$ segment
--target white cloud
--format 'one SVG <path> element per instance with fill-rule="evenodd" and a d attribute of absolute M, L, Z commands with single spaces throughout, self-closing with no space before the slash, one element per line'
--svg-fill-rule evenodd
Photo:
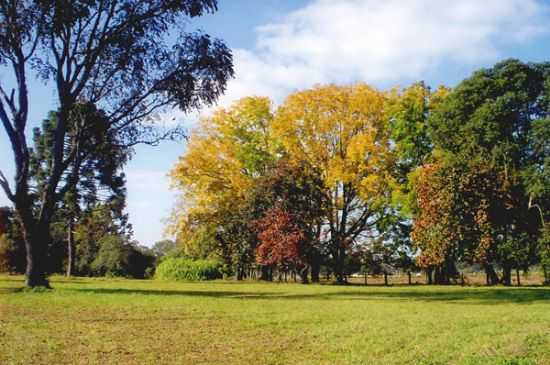
<path fill-rule="evenodd" d="M 518 43 L 530 40 L 547 30 L 543 20 L 548 13 L 548 7 L 538 0 L 475 0 L 455 1 L 421 0 L 410 1 L 404 0 L 317 0 L 275 22 L 257 28 L 257 46 L 255 50 L 234 49 L 236 78 L 230 82 L 227 92 L 219 101 L 219 106 L 226 106 L 245 95 L 266 95 L 279 102 L 290 92 L 320 83 L 364 81 L 369 82 L 393 82 L 418 79 L 445 63 L 466 64 L 472 65 L 498 59 L 501 47 L 508 43 Z"/>

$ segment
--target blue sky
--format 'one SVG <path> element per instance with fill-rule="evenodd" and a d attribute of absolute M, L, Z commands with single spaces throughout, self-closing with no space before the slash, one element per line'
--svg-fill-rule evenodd
<path fill-rule="evenodd" d="M 338 0 L 219 0 L 219 12 L 190 22 L 190 29 L 199 27 L 214 36 L 224 39 L 234 52 L 236 76 L 230 83 L 226 94 L 218 101 L 221 108 L 246 95 L 266 95 L 279 104 L 290 92 L 321 83 L 346 83 L 364 81 L 382 89 L 397 85 L 404 86 L 416 80 L 423 80 L 433 87 L 442 84 L 452 86 L 478 68 L 489 66 L 502 59 L 511 57 L 534 62 L 550 60 L 550 2 L 540 0 L 470 0 L 447 2 L 436 0 Z M 157 147 L 138 147 L 134 158 L 125 169 L 128 180 L 128 210 L 137 241 L 149 246 L 162 237 L 164 224 L 177 195 L 169 189 L 168 172 L 185 149 L 185 143 L 166 142 Z M 30 122 L 36 124 L 56 105 L 54 92 L 51 86 L 32 80 Z M 0 168 L 8 177 L 13 175 L 13 160 L 5 132 L 0 130 Z M 208 115 L 210 108 L 185 116 L 176 110 L 164 117 L 181 121 L 191 128 L 198 117 Z M 0 70 L 0 81 L 10 81 L 4 69 Z M 9 205 L 6 197 L 0 192 L 0 205 Z"/>

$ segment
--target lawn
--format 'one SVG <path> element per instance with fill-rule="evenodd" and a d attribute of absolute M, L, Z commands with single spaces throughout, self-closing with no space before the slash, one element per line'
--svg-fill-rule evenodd
<path fill-rule="evenodd" d="M 550 364 L 550 288 L 535 288 L 412 286 L 375 287 L 235 282 L 181 283 L 116 279 L 68 279 L 57 277 L 52 278 L 53 291 L 39 292 L 21 290 L 22 277 L 0 276 L 0 364 L 63 364 L 68 363 L 97 364 L 212 364 Z"/>

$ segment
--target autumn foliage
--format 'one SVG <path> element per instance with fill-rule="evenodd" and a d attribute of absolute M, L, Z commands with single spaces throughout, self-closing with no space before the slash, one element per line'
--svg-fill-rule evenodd
<path fill-rule="evenodd" d="M 416 258 L 420 267 L 441 266 L 452 254 L 453 244 L 460 240 L 460 225 L 453 215 L 453 198 L 452 191 L 453 185 L 452 176 L 445 174 L 440 163 L 425 164 L 419 171 L 416 180 L 416 201 L 419 213 L 414 221 L 411 237 L 416 246 L 421 250 L 421 254 Z"/>
<path fill-rule="evenodd" d="M 432 89 L 422 82 L 384 92 L 363 83 L 348 85 L 322 85 L 292 93 L 277 107 L 267 98 L 247 97 L 203 120 L 201 126 L 193 132 L 186 150 L 171 173 L 173 185 L 180 190 L 183 204 L 174 210 L 173 228 L 184 246 L 198 247 L 198 257 L 218 256 L 239 279 L 255 271 L 264 274 L 274 268 L 285 270 L 290 264 L 303 279 L 310 274 L 317 282 L 323 269 L 341 283 L 362 266 L 365 272 L 376 272 L 375 262 L 383 262 L 385 272 L 424 269 L 432 282 L 446 284 L 459 281 L 461 267 L 474 264 L 486 273 L 489 283 L 510 285 L 511 270 L 526 270 L 541 262 L 540 239 L 550 208 L 549 103 L 547 85 L 550 78 L 550 66 L 529 64 L 508 60 L 476 73 L 453 89 L 442 87 Z"/>
<path fill-rule="evenodd" d="M 252 223 L 258 233 L 259 244 L 256 249 L 256 262 L 262 265 L 282 265 L 299 264 L 301 260 L 300 257 L 301 245 L 304 238 L 304 234 L 295 221 L 295 217 L 278 206 L 268 209 L 263 218 L 256 220 Z"/>

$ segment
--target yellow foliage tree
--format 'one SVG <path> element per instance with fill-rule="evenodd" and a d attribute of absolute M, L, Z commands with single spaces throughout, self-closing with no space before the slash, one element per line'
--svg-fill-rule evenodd
<path fill-rule="evenodd" d="M 292 94 L 277 111 L 273 124 L 273 132 L 285 149 L 290 161 L 299 161 L 315 171 L 321 176 L 327 211 L 325 236 L 334 264 L 335 273 L 338 281 L 345 281 L 344 268 L 346 256 L 358 240 L 369 234 L 377 235 L 377 227 L 390 203 L 394 182 L 392 175 L 394 160 L 390 140 L 389 119 L 384 110 L 388 100 L 384 94 L 364 84 L 357 84 L 350 86 L 323 86 Z"/>
<path fill-rule="evenodd" d="M 271 101 L 267 98 L 249 97 L 240 100 L 227 109 L 220 109 L 210 117 L 202 120 L 198 128 L 192 132 L 186 151 L 180 158 L 170 175 L 173 187 L 181 191 L 180 202 L 174 210 L 169 230 L 178 235 L 183 244 L 195 245 L 194 238 L 198 235 L 204 238 L 205 226 L 216 227 L 221 226 L 244 201 L 256 178 L 263 175 L 274 158 L 275 143 L 269 134 L 273 117 Z M 215 229 L 209 229 L 208 232 L 215 233 Z"/>

